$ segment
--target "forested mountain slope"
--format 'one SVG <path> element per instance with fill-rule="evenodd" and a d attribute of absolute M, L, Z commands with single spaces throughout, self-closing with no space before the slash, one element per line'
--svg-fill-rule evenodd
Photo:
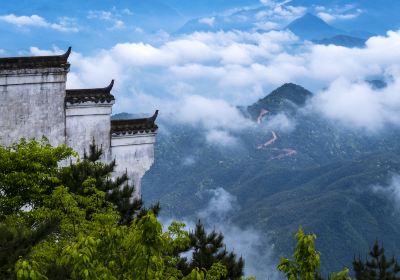
<path fill-rule="evenodd" d="M 240 226 L 251 226 L 257 228 L 274 247 L 274 255 L 288 254 L 293 246 L 293 234 L 300 225 L 319 236 L 318 244 L 325 270 L 336 270 L 351 263 L 354 255 L 368 250 L 368 246 L 377 238 L 384 243 L 389 254 L 400 247 L 400 220 L 397 216 L 395 202 L 390 194 L 391 178 L 400 171 L 399 146 L 398 142 L 399 130 L 392 129 L 371 135 L 346 129 L 329 122 L 309 109 L 308 102 L 312 93 L 298 85 L 285 84 L 251 106 L 240 108 L 244 115 L 252 120 L 255 125 L 237 133 L 238 144 L 233 147 L 224 147 L 205 141 L 202 130 L 191 126 L 169 123 L 161 118 L 161 127 L 156 148 L 156 164 L 146 175 L 143 182 L 143 196 L 148 203 L 160 200 L 164 215 L 178 217 L 194 217 L 195 213 L 205 205 L 210 197 L 206 190 L 222 188 L 237 197 L 238 210 L 233 213 L 232 220 Z"/>

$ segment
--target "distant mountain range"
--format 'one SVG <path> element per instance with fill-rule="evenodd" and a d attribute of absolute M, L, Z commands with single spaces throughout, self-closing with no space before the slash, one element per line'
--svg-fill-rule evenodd
<path fill-rule="evenodd" d="M 313 42 L 317 44 L 326 45 L 333 45 L 349 47 L 357 47 L 361 48 L 365 46 L 366 40 L 364 39 L 359 38 L 346 35 L 335 35 L 335 36 L 328 38 L 319 39 L 319 40 L 314 39 Z"/>
<path fill-rule="evenodd" d="M 349 32 L 335 28 L 324 21 L 320 18 L 310 13 L 306 13 L 305 15 L 295 20 L 289 24 L 286 28 L 291 31 L 299 37 L 304 40 L 309 40 L 314 42 L 318 44 L 329 45 L 331 44 L 340 46 L 351 47 L 365 47 L 366 38 L 360 38 L 353 36 Z M 363 33 L 359 31 L 360 35 Z"/>
<path fill-rule="evenodd" d="M 286 28 L 294 33 L 301 38 L 309 40 L 314 40 L 332 37 L 337 35 L 346 33 L 346 32 L 333 27 L 318 17 L 310 13 L 306 13 L 306 14 L 290 23 Z"/>
<path fill-rule="evenodd" d="M 395 0 L 373 1 L 369 0 L 363 1 L 356 1 L 338 0 L 334 1 L 308 0 L 295 0 L 283 5 L 288 5 L 296 7 L 304 7 L 308 12 L 283 27 L 278 24 L 274 25 L 271 21 L 271 17 L 263 17 L 259 15 L 268 14 L 268 6 L 257 5 L 257 1 L 249 1 L 241 4 L 248 4 L 247 8 L 238 8 L 236 12 L 226 14 L 220 13 L 211 13 L 189 19 L 183 26 L 176 31 L 176 34 L 180 34 L 191 33 L 197 31 L 217 31 L 221 30 L 226 31 L 237 30 L 244 31 L 255 30 L 262 32 L 273 29 L 283 30 L 288 29 L 304 40 L 310 40 L 319 44 L 331 44 L 349 47 L 363 47 L 366 39 L 376 34 L 381 35 L 385 34 L 389 30 L 397 30 L 400 26 L 400 22 L 397 11 L 400 9 L 400 2 Z M 327 23 L 317 16 L 318 12 L 317 7 L 322 7 L 323 11 L 334 16 L 347 15 L 354 14 L 354 16 L 346 20 L 335 20 L 331 23 Z"/>
<path fill-rule="evenodd" d="M 387 186 L 393 174 L 400 172 L 399 143 L 400 130 L 394 128 L 372 136 L 341 128 L 304 108 L 313 93 L 295 84 L 285 84 L 251 106 L 241 108 L 244 115 L 255 123 L 254 127 L 235 134 L 239 144 L 233 148 L 219 146 L 206 141 L 203 130 L 196 127 L 174 124 L 160 118 L 159 123 L 161 128 L 157 139 L 155 164 L 143 179 L 142 190 L 146 203 L 160 201 L 164 215 L 176 217 L 190 217 L 205 205 L 209 198 L 206 191 L 222 187 L 237 197 L 240 209 L 232 214 L 232 220 L 240 226 L 254 226 L 262 233 L 264 240 L 274 244 L 276 260 L 280 255 L 289 255 L 293 247 L 293 234 L 300 225 L 318 235 L 317 249 L 322 252 L 323 272 L 340 269 L 344 265 L 350 265 L 354 254 L 364 254 L 377 237 L 383 243 L 389 255 L 400 247 L 400 223 L 394 203 L 384 192 L 375 192 L 373 186 Z M 293 124 L 290 129 L 273 124 L 284 118 Z M 371 86 L 385 86 L 378 82 L 371 82 Z"/>
<path fill-rule="evenodd" d="M 310 13 L 306 13 L 306 14 L 296 19 L 281 30 L 289 30 L 303 40 L 313 41 L 314 43 L 327 45 L 331 44 L 349 47 L 363 47 L 365 44 L 366 38 L 360 38 L 355 36 L 351 33 L 331 26 L 320 18 Z M 194 31 L 214 32 L 222 30 L 225 31 L 234 30 L 245 31 L 258 30 L 260 33 L 264 31 L 259 27 L 262 26 L 262 21 L 256 21 L 257 14 L 261 13 L 267 9 L 266 7 L 250 9 L 238 12 L 228 16 L 220 16 L 220 15 L 207 18 L 197 18 L 190 20 L 176 32 L 179 34 L 196 32 Z M 366 35 L 367 32 L 358 31 L 356 35 Z"/>
<path fill-rule="evenodd" d="M 389 30 L 397 30 L 400 26 L 400 20 L 398 16 L 398 12 L 400 8 L 400 2 L 396 0 L 383 0 L 379 1 L 373 0 L 361 0 L 357 1 L 349 0 L 335 0 L 331 1 L 321 0 L 292 0 L 289 4 L 294 6 L 317 7 L 325 7 L 329 12 L 329 9 L 343 11 L 350 7 L 354 10 L 359 9 L 361 13 L 356 17 L 350 20 L 341 20 L 335 21 L 335 26 L 343 30 L 347 30 L 351 32 L 354 30 L 364 30 L 371 34 L 384 34 Z"/>

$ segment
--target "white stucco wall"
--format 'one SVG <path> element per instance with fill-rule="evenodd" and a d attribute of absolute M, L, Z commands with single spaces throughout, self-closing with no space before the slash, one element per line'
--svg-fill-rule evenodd
<path fill-rule="evenodd" d="M 103 150 L 103 159 L 106 161 L 111 160 L 110 153 L 111 140 L 110 138 L 111 120 L 112 106 L 115 102 L 105 103 L 101 103 L 85 102 L 87 103 L 75 104 L 66 104 L 66 144 L 78 152 L 81 157 L 83 156 L 85 150 L 88 151 L 89 146 L 92 142 L 93 138 L 98 146 L 102 146 Z"/>
<path fill-rule="evenodd" d="M 35 138 L 39 139 L 43 136 L 47 137 L 52 145 L 57 145 L 65 143 L 65 111 L 64 107 L 65 91 L 65 86 L 67 70 L 60 68 L 49 68 L 45 69 L 1 70 L 0 73 L 0 145 L 10 145 L 16 142 L 21 138 Z"/>
<path fill-rule="evenodd" d="M 142 134 L 138 134 L 121 136 L 112 136 L 111 141 L 112 157 L 116 159 L 117 166 L 116 169 L 116 175 L 120 175 L 128 171 L 128 176 L 135 187 L 135 197 L 139 197 L 141 194 L 141 179 L 154 163 L 154 153 L 155 133 L 146 133 Z"/>
<path fill-rule="evenodd" d="M 156 133 L 140 133 L 129 135 L 111 135 L 111 118 L 113 101 L 102 103 L 87 102 L 78 104 L 65 104 L 66 90 L 66 77 L 68 70 L 63 68 L 44 68 L 38 69 L 0 70 L 0 145 L 8 146 L 18 141 L 23 137 L 28 139 L 33 138 L 39 139 L 43 136 L 47 137 L 52 145 L 66 144 L 74 149 L 82 156 L 94 138 L 97 144 L 103 147 L 104 156 L 103 161 L 108 162 L 115 159 L 117 164 L 115 175 L 121 175 L 127 171 L 132 184 L 136 187 L 135 197 L 141 196 L 141 179 L 154 163 L 154 146 Z"/>

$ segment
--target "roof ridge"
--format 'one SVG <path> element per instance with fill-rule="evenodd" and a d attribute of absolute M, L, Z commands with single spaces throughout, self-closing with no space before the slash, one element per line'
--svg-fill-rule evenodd
<path fill-rule="evenodd" d="M 75 104 L 89 102 L 102 103 L 107 102 L 109 103 L 115 100 L 115 97 L 111 93 L 114 83 L 114 79 L 107 87 L 101 88 L 76 89 L 66 90 L 66 94 L 65 101 L 66 103 Z"/>
<path fill-rule="evenodd" d="M 69 69 L 68 59 L 71 53 L 72 49 L 70 46 L 67 51 L 63 54 L 59 55 L 43 56 L 31 56 L 9 57 L 0 57 L 0 70 L 17 69 L 24 69 L 47 68 L 59 68 Z"/>
<path fill-rule="evenodd" d="M 69 89 L 65 90 L 69 93 L 82 92 L 100 92 L 111 93 L 111 91 L 114 85 L 114 79 L 112 79 L 109 85 L 105 87 L 99 88 L 93 88 L 75 89 Z"/>
<path fill-rule="evenodd" d="M 155 123 L 155 121 L 158 115 L 158 111 L 157 109 L 151 117 L 145 118 L 129 119 L 111 120 L 111 135 L 117 135 L 136 134 L 140 132 L 142 133 L 147 132 L 145 133 L 153 132 L 157 131 L 158 127 Z"/>

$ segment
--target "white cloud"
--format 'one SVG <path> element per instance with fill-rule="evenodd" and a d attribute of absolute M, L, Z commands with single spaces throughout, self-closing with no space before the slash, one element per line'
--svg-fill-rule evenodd
<path fill-rule="evenodd" d="M 199 193 L 199 196 L 211 196 L 206 206 L 198 211 L 195 216 L 201 219 L 209 233 L 212 230 L 223 233 L 224 237 L 224 241 L 229 251 L 233 250 L 238 256 L 242 256 L 245 261 L 245 277 L 254 276 L 258 279 L 279 279 L 276 270 L 276 264 L 272 259 L 274 246 L 269 244 L 265 234 L 251 227 L 242 228 L 236 225 L 232 222 L 231 217 L 233 213 L 240 210 L 236 197 L 222 188 L 217 188 Z M 188 218 L 182 218 L 189 230 L 193 230 L 194 226 L 193 220 Z M 163 224 L 168 224 L 174 219 L 168 218 L 164 220 Z"/>
<path fill-rule="evenodd" d="M 211 130 L 206 133 L 206 140 L 209 144 L 213 144 L 214 145 L 224 147 L 224 148 L 231 147 L 238 145 L 238 139 L 232 135 L 228 132 L 223 130 Z"/>
<path fill-rule="evenodd" d="M 91 57 L 83 57 L 81 54 L 73 52 L 69 59 L 70 63 L 75 66 L 78 72 L 69 73 L 68 77 L 67 86 L 70 88 L 93 87 L 102 87 L 108 84 L 113 79 L 117 79 L 119 82 L 115 86 L 116 89 L 127 79 L 129 74 L 124 71 L 124 65 L 120 64 L 109 52 L 101 52 Z"/>
<path fill-rule="evenodd" d="M 260 3 L 267 6 L 282 6 L 287 4 L 293 1 L 291 0 L 285 0 L 281 1 L 273 0 L 260 0 Z"/>
<path fill-rule="evenodd" d="M 78 32 L 79 30 L 79 29 L 76 23 L 75 19 L 67 17 L 64 17 L 60 18 L 58 23 L 51 23 L 50 26 L 52 29 L 57 30 L 63 32 Z"/>
<path fill-rule="evenodd" d="M 257 13 L 255 17 L 258 21 L 255 26 L 263 26 L 267 20 L 269 22 L 267 26 L 271 26 L 275 25 L 281 27 L 287 26 L 287 24 L 295 19 L 300 17 L 306 13 L 307 8 L 302 6 L 291 6 L 290 4 L 291 0 L 282 1 L 268 0 L 260 0 L 261 4 L 265 5 L 265 9 Z M 275 26 L 272 28 L 276 28 Z"/>
<path fill-rule="evenodd" d="M 279 27 L 279 24 L 275 22 L 269 21 L 265 21 L 261 22 L 257 22 L 255 25 L 256 28 L 260 30 L 267 31 L 280 28 Z"/>
<path fill-rule="evenodd" d="M 123 15 L 130 15 L 134 14 L 128 9 L 125 9 L 119 10 L 114 7 L 112 9 L 107 11 L 103 10 L 90 10 L 87 15 L 88 20 L 89 19 L 95 19 L 112 23 L 113 25 L 107 28 L 107 30 L 111 30 L 109 31 L 123 29 L 127 26 L 125 26 L 125 22 L 121 19 Z"/>
<path fill-rule="evenodd" d="M 238 109 L 223 100 L 206 98 L 206 97 L 195 95 L 189 95 L 191 96 L 184 97 L 182 101 L 176 109 L 174 114 L 177 121 L 184 123 L 202 127 L 209 130 L 225 130 L 238 131 L 253 126 L 252 122 L 244 118 L 238 110 Z"/>
<path fill-rule="evenodd" d="M 143 29 L 139 27 L 135 27 L 134 30 L 135 33 L 139 33 L 140 34 L 144 33 L 144 30 Z"/>
<path fill-rule="evenodd" d="M 94 10 L 90 10 L 88 13 L 87 18 L 92 19 L 98 19 L 102 20 L 111 21 L 114 19 L 113 13 L 110 11 Z"/>
<path fill-rule="evenodd" d="M 211 195 L 211 199 L 209 200 L 208 204 L 205 208 L 200 210 L 196 215 L 203 220 L 208 220 L 211 216 L 213 221 L 218 221 L 226 219 L 226 215 L 234 210 L 235 205 L 237 205 L 237 198 L 228 192 L 223 188 L 219 188 L 215 189 L 209 190 L 206 192 Z"/>
<path fill-rule="evenodd" d="M 268 121 L 264 123 L 264 127 L 265 126 L 267 130 L 273 131 L 275 130 L 287 133 L 292 131 L 295 127 L 295 121 L 291 119 L 286 115 L 282 113 L 277 113 L 279 114 L 273 115 L 274 116 L 268 118 Z"/>
<path fill-rule="evenodd" d="M 390 199 L 393 201 L 396 206 L 396 208 L 400 209 L 398 206 L 400 202 L 400 175 L 396 174 L 395 173 L 392 177 L 390 182 L 388 186 L 381 186 L 377 185 L 372 187 L 372 190 L 377 193 L 381 193 L 385 195 Z"/>
<path fill-rule="evenodd" d="M 242 127 L 248 127 L 247 123 L 243 121 L 235 106 L 251 104 L 275 88 L 287 82 L 298 83 L 318 93 L 312 103 L 313 109 L 325 117 L 350 126 L 376 132 L 387 124 L 396 125 L 400 108 L 397 95 L 400 74 L 400 32 L 389 31 L 386 36 L 371 37 L 366 43 L 365 48 L 349 48 L 331 45 L 330 46 L 306 44 L 293 51 L 293 44 L 298 44 L 298 39 L 291 32 L 273 31 L 263 33 L 236 32 L 197 32 L 183 37 L 168 39 L 159 45 L 142 43 L 124 43 L 88 56 L 72 53 L 70 61 L 72 65 L 68 80 L 68 87 L 95 86 L 104 86 L 113 78 L 117 79 L 115 90 L 121 93 L 117 96 L 116 113 L 123 110 L 147 112 L 157 108 L 176 116 L 170 120 L 181 121 L 196 126 L 201 125 L 207 133 L 212 130 L 225 131 L 232 135 L 236 128 L 232 128 L 232 124 Z M 386 89 L 377 91 L 372 89 L 363 82 L 372 78 L 383 77 L 387 79 L 388 85 Z M 226 119 L 220 118 L 225 115 Z"/>
<path fill-rule="evenodd" d="M 213 26 L 215 22 L 215 17 L 207 17 L 199 19 L 199 23 L 201 23 L 211 26 Z"/>
<path fill-rule="evenodd" d="M 245 269 L 246 276 L 255 276 L 259 279 L 277 279 L 275 265 L 272 260 L 273 247 L 265 243 L 265 234 L 263 235 L 252 227 L 242 228 L 232 223 L 230 216 L 236 211 L 240 211 L 238 204 L 237 198 L 223 188 L 217 188 L 215 189 L 206 191 L 205 194 L 212 195 L 206 207 L 198 211 L 196 216 L 204 222 L 209 230 L 214 229 L 223 233 L 225 242 L 229 250 L 234 250 L 237 255 L 242 255 L 246 262 Z"/>
<path fill-rule="evenodd" d="M 190 156 L 186 157 L 185 157 L 182 162 L 182 165 L 185 166 L 193 166 L 196 162 L 195 158 Z"/>
<path fill-rule="evenodd" d="M 325 12 L 319 12 L 318 15 L 321 19 L 329 23 L 339 20 L 349 20 L 357 18 L 361 13 L 357 13 L 339 14 L 332 14 Z"/>
<path fill-rule="evenodd" d="M 43 50 L 36 47 L 30 47 L 30 54 L 34 56 L 45 56 L 61 54 L 63 53 L 63 51 L 57 48 L 53 48 L 53 50 Z"/>
<path fill-rule="evenodd" d="M 336 21 L 342 21 L 354 19 L 360 16 L 363 12 L 361 9 L 357 8 L 353 5 L 348 5 L 332 7 L 331 8 L 327 8 L 323 6 L 319 6 L 315 7 L 318 16 L 323 20 L 329 23 Z"/>
<path fill-rule="evenodd" d="M 354 82 L 344 78 L 340 78 L 332 83 L 330 87 L 316 96 L 313 100 L 314 104 L 320 113 L 331 119 L 339 122 L 348 127 L 354 127 L 366 130 L 370 132 L 376 132 L 380 130 L 387 124 L 400 126 L 400 80 L 396 79 L 388 84 L 386 88 L 378 90 L 374 89 L 364 81 Z"/>
<path fill-rule="evenodd" d="M 264 5 L 270 5 L 275 3 L 275 1 L 273 0 L 260 0 L 260 3 Z"/>
<path fill-rule="evenodd" d="M 111 27 L 107 29 L 109 30 L 111 30 L 124 29 L 126 27 L 124 22 L 121 20 L 117 20 L 113 23 L 115 24 Z"/>
<path fill-rule="evenodd" d="M 76 25 L 74 20 L 66 17 L 60 18 L 59 22 L 55 23 L 48 22 L 42 17 L 37 15 L 25 16 L 17 16 L 14 14 L 4 15 L 0 16 L 0 21 L 7 22 L 7 23 L 15 25 L 19 27 L 39 27 L 48 28 L 63 32 L 77 32 L 80 30 Z"/>
<path fill-rule="evenodd" d="M 33 26 L 46 27 L 48 26 L 48 22 L 43 18 L 37 15 L 27 16 L 17 16 L 13 14 L 8 14 L 10 15 L 4 15 L 0 16 L 0 20 L 14 25 L 21 26 Z"/>
<path fill-rule="evenodd" d="M 237 108 L 222 100 L 207 98 L 202 96 L 189 94 L 182 97 L 179 101 L 173 102 L 163 106 L 171 121 L 200 128 L 205 131 L 205 140 L 210 144 L 226 147 L 231 147 L 239 144 L 239 140 L 235 137 L 234 133 L 254 127 L 253 123 L 242 115 Z"/>
<path fill-rule="evenodd" d="M 121 12 L 126 15 L 133 15 L 133 13 L 130 9 L 126 8 L 121 11 Z"/>
<path fill-rule="evenodd" d="M 289 23 L 295 19 L 301 17 L 307 10 L 307 8 L 302 6 L 291 6 L 289 1 L 260 0 L 262 6 L 257 5 L 253 6 L 248 6 L 240 8 L 232 9 L 222 14 L 219 14 L 218 20 L 213 25 L 217 23 L 229 24 L 233 23 L 234 24 L 242 23 L 248 29 L 252 26 L 254 26 L 253 30 L 263 30 L 282 29 Z"/>

